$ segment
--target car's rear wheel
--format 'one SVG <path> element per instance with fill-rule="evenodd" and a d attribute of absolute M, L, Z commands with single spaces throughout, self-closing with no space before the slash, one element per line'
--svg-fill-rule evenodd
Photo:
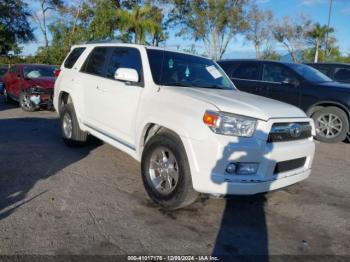
<path fill-rule="evenodd" d="M 349 121 L 346 113 L 342 110 L 336 107 L 326 107 L 313 114 L 312 118 L 314 119 L 316 131 L 316 139 L 323 142 L 332 143 L 340 142 L 345 140 L 347 136 L 349 129 Z"/>
<path fill-rule="evenodd" d="M 194 202 L 197 198 L 198 194 L 193 188 L 191 174 L 185 150 L 179 138 L 171 132 L 167 131 L 161 131 L 152 137 L 147 143 L 143 152 L 141 161 L 142 177 L 145 188 L 148 194 L 152 200 L 161 206 L 166 209 L 177 209 L 188 205 Z"/>
<path fill-rule="evenodd" d="M 27 112 L 33 112 L 37 110 L 38 108 L 30 99 L 30 95 L 26 92 L 22 92 L 21 91 L 20 98 L 19 102 L 22 109 L 23 110 Z"/>
<path fill-rule="evenodd" d="M 65 143 L 69 146 L 80 146 L 84 145 L 87 139 L 87 133 L 83 131 L 80 129 L 76 114 L 74 108 L 73 104 L 68 104 L 64 105 L 60 114 L 60 123 L 62 135 Z"/>

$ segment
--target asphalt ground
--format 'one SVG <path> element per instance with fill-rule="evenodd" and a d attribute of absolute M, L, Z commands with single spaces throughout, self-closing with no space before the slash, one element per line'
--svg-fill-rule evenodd
<path fill-rule="evenodd" d="M 186 209 L 165 213 L 149 200 L 142 185 L 139 163 L 124 153 L 92 137 L 86 147 L 70 149 L 62 141 L 56 113 L 43 111 L 30 113 L 24 112 L 16 105 L 6 105 L 0 96 L 0 255 L 21 255 L 25 254 L 48 255 L 216 255 L 274 255 L 339 255 L 337 258 L 350 259 L 350 144 L 317 144 L 315 160 L 310 178 L 296 185 L 262 195 L 224 199 L 202 198 Z"/>

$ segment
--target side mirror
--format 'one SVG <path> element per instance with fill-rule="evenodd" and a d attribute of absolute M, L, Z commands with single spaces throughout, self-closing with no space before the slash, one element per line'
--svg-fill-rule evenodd
<path fill-rule="evenodd" d="M 125 82 L 132 82 L 134 83 L 139 81 L 139 77 L 138 73 L 135 69 L 127 68 L 119 68 L 115 71 L 114 78 L 117 80 Z"/>

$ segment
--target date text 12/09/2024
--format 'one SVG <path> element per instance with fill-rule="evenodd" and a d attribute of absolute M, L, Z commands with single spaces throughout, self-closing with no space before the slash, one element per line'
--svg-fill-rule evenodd
<path fill-rule="evenodd" d="M 128 261 L 219 261 L 219 258 L 214 256 L 201 255 L 195 256 L 163 256 L 159 255 L 155 256 L 149 255 L 145 255 L 147 256 L 129 256 L 127 257 Z"/>

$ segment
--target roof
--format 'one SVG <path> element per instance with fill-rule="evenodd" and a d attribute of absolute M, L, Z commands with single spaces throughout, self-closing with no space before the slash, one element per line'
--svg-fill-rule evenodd
<path fill-rule="evenodd" d="M 350 66 L 350 63 L 334 62 L 320 62 L 316 63 L 307 63 L 305 64 L 312 65 L 341 65 Z"/>
<path fill-rule="evenodd" d="M 279 61 L 275 60 L 270 60 L 254 59 L 225 59 L 217 61 L 220 63 L 238 62 L 266 62 L 282 64 L 288 65 L 289 64 L 295 64 L 295 63 Z"/>
<path fill-rule="evenodd" d="M 156 46 L 145 45 L 129 43 L 125 43 L 118 41 L 110 40 L 112 41 L 94 41 L 86 42 L 78 44 L 72 46 L 72 48 L 90 46 L 119 46 L 132 47 L 141 48 L 152 49 L 156 50 L 167 51 L 185 54 L 200 57 L 210 59 L 210 58 L 203 56 L 186 52 L 179 50 L 174 50 L 169 48 Z"/>

